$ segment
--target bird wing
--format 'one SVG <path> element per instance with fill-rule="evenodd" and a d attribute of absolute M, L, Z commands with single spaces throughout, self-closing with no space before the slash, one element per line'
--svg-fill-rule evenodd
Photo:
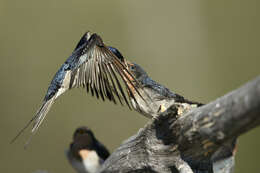
<path fill-rule="evenodd" d="M 134 87 L 136 91 L 140 94 L 133 83 L 131 78 L 135 79 L 129 71 L 126 66 L 122 61 L 122 57 L 118 57 L 111 51 L 111 47 L 107 47 L 100 38 L 97 34 L 93 34 L 89 39 L 87 45 L 80 51 L 82 52 L 78 61 L 74 68 L 72 69 L 71 74 L 69 89 L 76 87 L 82 87 L 86 88 L 87 92 L 91 91 L 92 95 L 96 95 L 97 98 L 101 97 L 104 101 L 106 97 L 107 99 L 116 103 L 116 97 L 122 105 L 123 103 L 122 99 L 128 106 L 131 109 L 127 96 L 121 82 L 123 82 L 126 88 L 129 86 L 125 84 L 128 82 Z M 133 81 L 138 83 L 136 80 Z"/>
<path fill-rule="evenodd" d="M 98 141 L 97 142 L 97 147 L 96 145 L 97 149 L 96 147 L 97 154 L 98 154 L 101 159 L 102 157 L 103 162 L 104 161 L 110 156 L 110 154 L 108 150 L 103 144 Z"/>
<path fill-rule="evenodd" d="M 32 134 L 34 134 L 38 129 L 55 100 L 62 94 L 68 90 L 77 87 L 81 87 L 86 88 L 86 92 L 91 92 L 92 96 L 96 95 L 97 98 L 101 97 L 103 100 L 107 99 L 116 103 L 117 98 L 121 104 L 124 102 L 128 105 L 129 109 L 131 109 L 129 102 L 129 95 L 127 99 L 126 92 L 122 86 L 122 81 L 127 89 L 129 86 L 125 83 L 131 83 L 136 92 L 142 97 L 136 87 L 129 78 L 129 76 L 133 79 L 135 79 L 129 71 L 126 66 L 122 61 L 122 57 L 118 57 L 105 45 L 100 37 L 96 33 L 92 34 L 88 32 L 83 35 L 83 36 L 77 45 L 71 56 L 68 58 L 55 75 L 48 89 L 47 93 L 45 97 L 42 105 L 35 115 L 17 135 L 11 142 L 15 141 L 30 124 L 33 123 Z M 139 83 L 136 80 L 135 83 Z M 134 95 L 132 93 L 129 94 Z"/>

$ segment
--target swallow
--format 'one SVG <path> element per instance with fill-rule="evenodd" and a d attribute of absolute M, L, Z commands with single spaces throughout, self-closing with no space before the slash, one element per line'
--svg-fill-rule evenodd
<path fill-rule="evenodd" d="M 145 116 L 149 118 L 156 118 L 160 112 L 163 112 L 172 105 L 176 105 L 176 108 L 178 108 L 178 115 L 182 114 L 193 108 L 198 107 L 204 105 L 197 102 L 190 101 L 186 99 L 182 96 L 171 91 L 164 86 L 151 79 L 145 70 L 139 65 L 135 63 L 131 63 L 130 61 L 125 60 L 128 70 L 133 75 L 126 78 L 132 80 L 131 83 L 128 80 L 127 83 L 128 87 L 127 90 L 129 94 L 132 107 L 138 112 Z M 136 80 L 139 84 L 134 89 L 132 84 L 136 85 Z M 142 98 L 138 95 L 142 95 Z M 138 89 L 138 93 L 136 92 Z M 131 97 L 132 95 L 135 97 Z M 131 77 L 134 76 L 134 78 Z"/>
<path fill-rule="evenodd" d="M 67 158 L 69 162 L 75 170 L 79 173 L 96 173 L 99 169 L 103 163 L 109 156 L 110 154 L 106 147 L 96 139 L 93 133 L 89 128 L 84 126 L 85 127 L 80 127 L 76 129 L 73 136 L 73 140 L 67 152 L 66 153 Z"/>
<path fill-rule="evenodd" d="M 86 32 L 81 38 L 71 55 L 59 69 L 54 76 L 49 86 L 41 107 L 39 109 L 35 115 L 19 132 L 13 139 L 11 142 L 12 144 L 33 122 L 33 126 L 31 131 L 31 135 L 27 143 L 28 144 L 32 136 L 38 129 L 56 99 L 70 89 L 79 87 L 86 88 L 87 93 L 91 92 L 92 96 L 96 96 L 98 98 L 102 98 L 103 102 L 106 99 L 115 103 L 116 104 L 118 99 L 123 106 L 124 102 L 131 109 L 129 102 L 129 95 L 127 99 L 125 91 L 127 88 L 122 87 L 122 83 L 124 83 L 126 87 L 131 86 L 132 88 L 136 88 L 138 82 L 134 80 L 134 76 L 129 72 L 125 64 L 125 60 L 121 53 L 117 49 L 104 44 L 100 36 L 95 33 Z M 132 89 L 129 94 L 132 98 L 136 97 L 131 93 Z M 135 81 L 135 85 L 131 85 L 132 81 Z M 136 93 L 140 92 L 134 89 Z M 131 77 L 131 80 L 128 78 Z"/>

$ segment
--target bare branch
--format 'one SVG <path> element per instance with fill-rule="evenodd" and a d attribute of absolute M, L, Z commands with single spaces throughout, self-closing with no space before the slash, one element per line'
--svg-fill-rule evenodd
<path fill-rule="evenodd" d="M 108 159 L 103 165 L 100 172 L 186 172 L 199 172 L 203 173 L 218 172 L 231 172 L 234 165 L 234 158 L 236 139 L 239 136 L 260 124 L 260 76 L 254 80 L 216 100 L 204 106 L 195 109 L 180 117 L 176 117 L 176 109 L 173 105 L 156 119 L 152 120 L 134 136 L 130 138 L 121 145 Z"/>

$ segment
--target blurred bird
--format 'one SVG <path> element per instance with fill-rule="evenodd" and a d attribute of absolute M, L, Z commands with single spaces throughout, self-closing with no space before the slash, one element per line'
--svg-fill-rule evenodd
<path fill-rule="evenodd" d="M 128 94 L 134 99 L 135 95 L 131 93 L 134 89 L 135 93 L 140 93 L 135 89 L 138 82 L 134 80 L 134 76 L 129 72 L 124 63 L 124 59 L 120 52 L 115 48 L 106 46 L 98 35 L 94 33 L 86 32 L 78 43 L 72 54 L 60 68 L 53 78 L 49 86 L 42 105 L 35 115 L 17 135 L 10 143 L 14 142 L 31 123 L 33 123 L 32 134 L 27 143 L 29 143 L 32 136 L 38 129 L 55 100 L 62 94 L 68 90 L 77 87 L 86 88 L 87 92 L 91 91 L 92 96 L 96 95 L 97 98 L 101 97 L 103 100 L 107 99 L 116 103 L 117 98 L 121 104 L 126 103 L 131 110 L 129 102 L 121 83 L 128 83 L 125 87 L 131 86 L 133 89 Z M 135 85 L 131 85 L 132 81 L 135 81 Z M 128 78 L 131 77 L 131 80 Z"/>
<path fill-rule="evenodd" d="M 193 108 L 198 107 L 204 105 L 197 102 L 190 101 L 186 99 L 182 96 L 172 92 L 167 88 L 151 79 L 145 71 L 140 65 L 126 61 L 125 63 L 129 71 L 131 72 L 132 76 L 128 76 L 125 80 L 129 78 L 131 82 L 127 81 L 128 86 L 127 91 L 129 92 L 131 103 L 133 108 L 142 114 L 150 118 L 155 118 L 161 112 L 163 112 L 172 105 L 175 105 L 178 109 L 178 114 L 181 114 Z M 136 87 L 133 89 L 133 83 Z M 135 85 L 137 81 L 139 85 Z M 132 94 L 135 97 L 131 97 Z M 141 94 L 142 98 L 139 96 Z M 135 91 L 139 91 L 138 93 Z M 134 78 L 131 77 L 134 76 Z"/>
<path fill-rule="evenodd" d="M 66 153 L 67 158 L 69 162 L 75 170 L 79 173 L 96 173 L 99 169 L 102 164 L 109 156 L 109 152 L 104 145 L 99 142 L 95 137 L 92 131 L 87 127 L 78 127 L 74 133 L 73 137 L 73 141 L 70 145 L 69 149 Z"/>

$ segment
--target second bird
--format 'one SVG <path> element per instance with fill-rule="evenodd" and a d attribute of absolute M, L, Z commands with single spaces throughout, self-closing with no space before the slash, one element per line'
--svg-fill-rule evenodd
<path fill-rule="evenodd" d="M 100 168 L 103 163 L 109 156 L 109 152 L 104 145 L 99 142 L 96 138 L 91 130 L 87 127 L 83 126 L 76 129 L 73 136 L 73 141 L 70 145 L 69 149 L 66 154 L 67 157 L 69 162 L 75 170 L 79 173 L 96 173 Z"/>

